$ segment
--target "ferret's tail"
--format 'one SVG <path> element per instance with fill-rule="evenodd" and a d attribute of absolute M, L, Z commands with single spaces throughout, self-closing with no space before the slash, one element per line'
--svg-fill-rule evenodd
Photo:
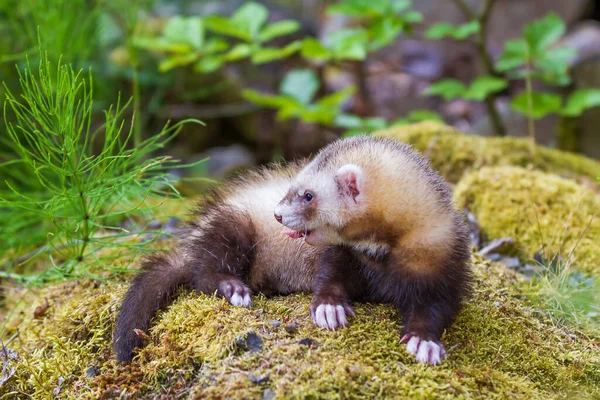
<path fill-rule="evenodd" d="M 191 271 L 178 251 L 173 253 L 147 256 L 142 263 L 142 271 L 138 274 L 127 292 L 119 313 L 113 339 L 113 345 L 119 362 L 131 361 L 134 348 L 142 346 L 143 339 L 138 334 L 138 329 L 145 333 L 150 326 L 150 322 L 155 313 L 166 303 L 172 293 L 180 286 L 190 282 Z"/>

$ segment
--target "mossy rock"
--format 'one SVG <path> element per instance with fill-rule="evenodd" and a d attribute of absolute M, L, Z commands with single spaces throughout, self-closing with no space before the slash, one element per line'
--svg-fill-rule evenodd
<path fill-rule="evenodd" d="M 122 283 L 100 284 L 83 280 L 29 293 L 16 316 L 20 335 L 7 346 L 18 352 L 18 359 L 9 361 L 8 371 L 15 367 L 14 373 L 0 390 L 0 397 L 67 398 L 118 398 L 122 393 L 130 397 L 251 398 L 356 398 L 513 398 L 521 399 L 588 398 L 600 396 L 600 350 L 597 339 L 577 334 L 556 326 L 510 293 L 517 279 L 510 271 L 476 257 L 474 261 L 476 277 L 476 295 L 444 337 L 450 355 L 440 367 L 418 365 L 399 342 L 399 318 L 391 306 L 370 304 L 356 305 L 357 317 L 348 328 L 333 332 L 318 329 L 309 319 L 310 295 L 300 294 L 269 299 L 256 295 L 253 309 L 235 308 L 220 299 L 182 290 L 172 305 L 160 313 L 154 320 L 147 346 L 139 352 L 131 365 L 116 365 L 110 343 L 116 312 L 126 288 Z M 23 290 L 7 290 L 6 311 L 22 296 Z M 250 334 L 260 344 L 249 351 L 241 340 Z M 48 298 L 49 307 L 43 316 L 34 317 L 34 310 Z M 297 329 L 284 329 L 295 322 Z"/>
<path fill-rule="evenodd" d="M 541 249 L 546 260 L 562 258 L 563 262 L 571 262 L 577 269 L 597 276 L 600 272 L 600 195 L 573 181 L 551 174 L 515 167 L 487 167 L 466 176 L 455 186 L 454 198 L 458 207 L 469 209 L 477 218 L 487 239 L 510 237 L 514 238 L 520 257 L 531 261 Z"/>
<path fill-rule="evenodd" d="M 508 137 L 485 137 L 463 134 L 446 125 L 436 122 L 424 122 L 422 123 L 388 129 L 377 133 L 378 135 L 393 137 L 410 144 L 427 155 L 435 168 L 452 183 L 456 183 L 466 172 L 486 166 L 499 166 L 510 165 L 534 168 L 538 170 L 551 172 L 561 175 L 590 183 L 597 186 L 595 182 L 600 172 L 600 162 L 575 154 L 547 148 L 542 146 L 537 146 L 532 157 L 530 143 L 528 139 Z"/>

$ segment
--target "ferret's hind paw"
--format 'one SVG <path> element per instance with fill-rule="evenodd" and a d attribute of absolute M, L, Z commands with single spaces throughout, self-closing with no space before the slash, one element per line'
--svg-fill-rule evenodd
<path fill-rule="evenodd" d="M 418 363 L 424 363 L 438 366 L 446 355 L 445 349 L 442 343 L 435 341 L 421 339 L 419 336 L 407 334 L 402 337 L 401 343 L 406 343 L 406 351 L 415 356 Z"/>
<path fill-rule="evenodd" d="M 250 308 L 252 305 L 251 297 L 251 293 L 250 289 L 240 282 L 236 280 L 231 279 L 231 280 L 222 281 L 219 285 L 219 290 L 228 302 L 234 306 L 241 306 Z"/>
<path fill-rule="evenodd" d="M 315 305 L 311 306 L 311 316 L 314 323 L 323 329 L 334 330 L 340 327 L 346 326 L 348 323 L 348 317 L 353 317 L 355 316 L 354 312 L 350 306 L 345 306 L 338 304 L 320 304 L 315 307 Z"/>

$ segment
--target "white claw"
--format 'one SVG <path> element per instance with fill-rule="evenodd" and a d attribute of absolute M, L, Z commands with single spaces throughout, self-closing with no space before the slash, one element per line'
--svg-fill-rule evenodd
<path fill-rule="evenodd" d="M 339 327 L 344 326 L 348 323 L 345 311 L 343 306 L 339 305 L 321 304 L 317 308 L 314 314 L 313 319 L 316 324 L 323 329 L 334 330 Z"/>
<path fill-rule="evenodd" d="M 243 302 L 243 298 L 236 292 L 235 291 L 231 297 L 230 302 L 230 303 L 235 306 L 242 306 Z"/>
<path fill-rule="evenodd" d="M 346 326 L 348 323 L 345 310 L 343 306 L 339 305 L 338 305 L 335 307 L 339 325 L 342 326 Z"/>
<path fill-rule="evenodd" d="M 406 350 L 411 354 L 416 355 L 417 353 L 418 347 L 421 340 L 418 336 L 412 336 L 406 345 Z"/>
<path fill-rule="evenodd" d="M 252 303 L 250 295 L 247 293 L 246 293 L 243 298 L 243 303 L 242 305 L 246 307 L 251 307 Z"/>
<path fill-rule="evenodd" d="M 231 297 L 229 301 L 233 306 L 237 306 L 250 307 L 252 303 L 251 300 L 250 295 L 247 293 L 242 296 L 236 291 Z"/>
<path fill-rule="evenodd" d="M 445 355 L 445 352 L 442 346 L 438 342 L 423 340 L 417 336 L 412 336 L 406 345 L 407 352 L 416 356 L 416 361 L 419 363 L 425 363 L 435 365 L 440 364 Z"/>

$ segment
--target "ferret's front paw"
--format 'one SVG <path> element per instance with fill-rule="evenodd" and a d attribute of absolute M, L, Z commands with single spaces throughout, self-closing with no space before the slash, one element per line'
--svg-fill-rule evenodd
<path fill-rule="evenodd" d="M 234 306 L 252 307 L 251 294 L 250 289 L 240 282 L 232 279 L 223 281 L 219 285 L 219 290 L 225 299 Z"/>
<path fill-rule="evenodd" d="M 355 315 L 354 311 L 350 305 L 344 304 L 330 304 L 322 303 L 318 304 L 313 302 L 311 306 L 311 316 L 314 323 L 320 327 L 325 329 L 332 330 L 348 325 L 348 317 L 354 317 Z"/>
<path fill-rule="evenodd" d="M 439 365 L 446 354 L 445 348 L 441 342 L 425 340 L 416 335 L 406 334 L 401 338 L 401 343 L 406 343 L 406 350 L 411 354 L 415 355 L 417 363 L 425 363 L 433 365 Z"/>

